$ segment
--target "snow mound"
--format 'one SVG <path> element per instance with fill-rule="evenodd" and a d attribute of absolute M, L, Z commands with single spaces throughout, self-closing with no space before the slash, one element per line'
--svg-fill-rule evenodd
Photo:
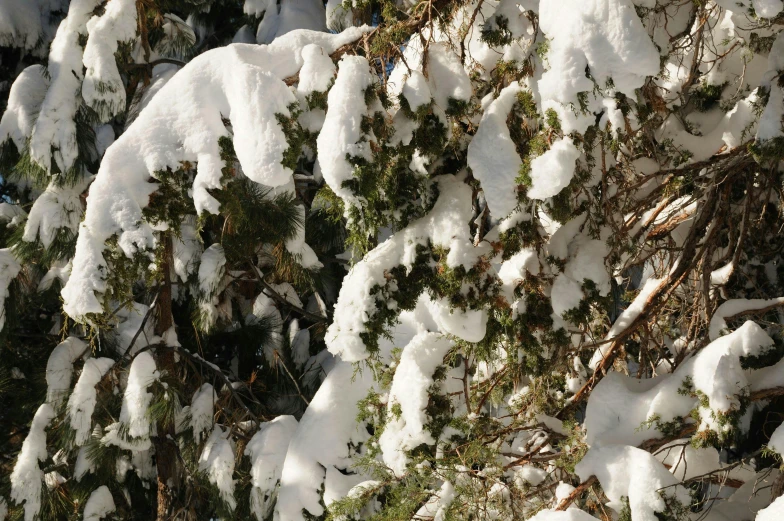
<path fill-rule="evenodd" d="M 99 295 L 106 291 L 104 248 L 108 239 L 117 233 L 119 246 L 127 256 L 155 246 L 153 227 L 143 219 L 142 213 L 157 185 L 152 181 L 159 171 L 177 170 L 184 160 L 198 164 L 193 186 L 194 207 L 199 212 L 218 213 L 219 203 L 207 190 L 221 188 L 223 162 L 218 139 L 231 134 L 224 124 L 224 117 L 230 122 L 233 133 L 233 146 L 243 171 L 251 180 L 270 186 L 284 185 L 291 180 L 292 171 L 281 163 L 288 143 L 276 115 L 290 116 L 289 106 L 297 100 L 283 80 L 297 73 L 304 62 L 300 49 L 308 43 L 318 44 L 330 53 L 339 47 L 358 38 L 367 27 L 349 29 L 334 35 L 303 30 L 293 31 L 265 46 L 235 44 L 205 53 L 194 59 L 163 86 L 128 129 L 106 152 L 96 179 L 90 191 L 85 219 L 80 227 L 72 274 L 62 293 L 65 302 L 64 309 L 74 319 L 84 321 L 88 314 L 102 312 Z"/>

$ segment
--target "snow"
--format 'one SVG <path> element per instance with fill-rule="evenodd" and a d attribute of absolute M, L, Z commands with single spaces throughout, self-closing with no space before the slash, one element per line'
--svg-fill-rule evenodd
<path fill-rule="evenodd" d="M 67 230 L 76 235 L 82 215 L 82 208 L 81 195 L 93 179 L 93 176 L 84 176 L 73 186 L 60 186 L 55 182 L 51 182 L 44 192 L 36 199 L 29 213 L 22 238 L 26 242 L 35 242 L 37 238 L 46 249 L 50 246 L 60 230 Z"/>
<path fill-rule="evenodd" d="M 530 172 L 531 186 L 526 194 L 532 199 L 546 199 L 556 195 L 569 184 L 574 174 L 575 164 L 581 153 L 569 138 L 558 139 L 544 154 L 532 159 Z"/>
<path fill-rule="evenodd" d="M 221 284 L 225 271 L 226 260 L 223 248 L 220 244 L 216 243 L 208 247 L 203 253 L 201 257 L 198 272 L 199 288 L 203 296 L 199 299 L 199 307 L 207 325 L 212 326 L 217 322 L 218 316 L 219 293 L 221 289 Z"/>
<path fill-rule="evenodd" d="M 735 269 L 735 264 L 732 262 L 730 262 L 718 269 L 711 272 L 711 277 L 710 275 L 712 285 L 726 285 Z"/>
<path fill-rule="evenodd" d="M 700 430 L 715 430 L 723 428 L 716 425 L 716 414 L 739 410 L 740 397 L 746 394 L 753 383 L 758 383 L 765 370 L 754 372 L 745 371 L 740 365 L 740 357 L 760 355 L 773 345 L 772 339 L 754 322 L 748 321 L 735 331 L 712 342 L 679 366 L 674 373 L 647 380 L 640 380 L 611 372 L 596 385 L 589 398 L 585 417 L 586 441 L 589 445 L 614 443 L 632 445 L 638 445 L 647 439 L 658 436 L 656 430 L 642 427 L 645 422 L 655 418 L 662 422 L 668 422 L 686 417 L 696 406 L 700 417 Z M 698 398 L 678 392 L 689 379 L 695 390 L 705 395 L 709 409 L 702 408 Z"/>
<path fill-rule="evenodd" d="M 188 410 L 190 416 L 189 425 L 197 442 L 200 442 L 204 433 L 212 428 L 213 424 L 214 410 L 214 405 L 217 400 L 217 396 L 212 385 L 208 383 L 204 383 L 194 394 Z"/>
<path fill-rule="evenodd" d="M 291 350 L 291 358 L 297 368 L 301 370 L 310 356 L 310 331 L 307 329 L 300 329 L 299 321 L 293 318 L 289 324 L 288 333 L 288 337 Z"/>
<path fill-rule="evenodd" d="M 445 481 L 438 491 L 432 490 L 433 494 L 424 505 L 420 508 L 412 519 L 416 520 L 431 519 L 434 521 L 444 521 L 450 517 L 446 516 L 451 503 L 459 496 L 454 486 L 450 481 Z"/>
<path fill-rule="evenodd" d="M 605 242 L 600 240 L 588 240 L 583 235 L 572 241 L 567 250 L 572 252 L 572 256 L 565 265 L 564 272 L 557 275 L 552 288 L 551 300 L 554 313 L 559 316 L 571 309 L 577 307 L 584 297 L 581 287 L 586 280 L 593 282 L 600 295 L 607 296 L 611 289 L 609 273 L 605 267 L 604 260 L 608 253 L 608 249 Z"/>
<path fill-rule="evenodd" d="M 449 109 L 449 99 L 460 101 L 469 101 L 473 93 L 471 81 L 463 66 L 459 57 L 450 46 L 443 42 L 430 42 L 428 47 L 427 68 L 427 76 L 431 94 L 436 105 L 443 110 Z"/>
<path fill-rule="evenodd" d="M 540 270 L 539 258 L 537 252 L 531 248 L 524 248 L 502 263 L 498 271 L 498 276 L 503 285 L 503 290 L 509 304 L 514 301 L 514 290 L 520 281 L 524 280 L 529 272 L 531 275 L 538 275 Z"/>
<path fill-rule="evenodd" d="M 770 299 L 735 299 L 727 300 L 718 307 L 711 318 L 709 326 L 709 339 L 716 340 L 727 327 L 726 318 L 731 317 L 746 312 L 754 311 L 784 304 L 784 297 Z"/>
<path fill-rule="evenodd" d="M 303 65 L 299 74 L 299 81 L 297 85 L 297 92 L 303 96 L 309 95 L 314 92 L 326 92 L 330 86 L 335 77 L 336 68 L 332 60 L 323 47 L 315 44 L 308 44 L 302 50 Z"/>
<path fill-rule="evenodd" d="M 319 516 L 325 512 L 320 502 L 320 488 L 324 486 L 324 501 L 328 507 L 331 499 L 344 497 L 352 487 L 365 479 L 360 475 L 345 475 L 336 469 L 348 469 L 352 464 L 350 447 L 366 442 L 370 435 L 356 423 L 357 408 L 353 405 L 365 397 L 373 382 L 371 371 L 363 371 L 355 375 L 353 365 L 344 361 L 338 361 L 322 383 L 302 417 L 298 428 L 292 438 L 283 466 L 279 494 L 274 516 L 275 521 L 305 521 L 303 510 L 310 515 Z"/>
<path fill-rule="evenodd" d="M 334 87 L 328 93 L 328 108 L 325 120 L 317 140 L 318 160 L 324 180 L 334 193 L 350 204 L 358 204 L 357 199 L 349 188 L 344 187 L 343 183 L 353 178 L 354 167 L 346 157 L 357 157 L 370 160 L 371 154 L 368 141 L 362 139 L 361 120 L 368 110 L 365 101 L 365 90 L 376 81 L 365 58 L 357 56 L 344 56 L 339 63 L 337 76 Z"/>
<path fill-rule="evenodd" d="M 88 345 L 81 340 L 70 335 L 68 338 L 56 346 L 52 351 L 48 359 L 46 369 L 47 393 L 47 402 L 56 408 L 65 401 L 66 396 L 70 388 L 73 371 L 73 365 L 76 360 L 89 352 Z"/>
<path fill-rule="evenodd" d="M 201 257 L 198 273 L 199 286 L 202 293 L 211 296 L 215 294 L 223 277 L 225 270 L 226 258 L 223 248 L 219 243 L 215 243 L 206 248 Z"/>
<path fill-rule="evenodd" d="M 0 330 L 1 332 L 5 324 L 6 315 L 5 310 L 5 302 L 9 294 L 9 287 L 14 278 L 20 273 L 21 266 L 9 248 L 0 249 Z"/>
<path fill-rule="evenodd" d="M 269 287 L 276 293 L 283 298 L 295 308 L 303 309 L 303 305 L 294 287 L 289 282 L 283 282 L 278 284 L 270 284 Z"/>
<path fill-rule="evenodd" d="M 83 521 L 99 521 L 115 511 L 116 507 L 110 491 L 107 486 L 103 485 L 93 491 L 85 504 L 83 516 Z"/>
<path fill-rule="evenodd" d="M 780 455 L 784 454 L 784 425 L 779 425 L 776 429 L 771 436 L 769 441 L 767 445 L 771 450 L 776 451 Z"/>
<path fill-rule="evenodd" d="M 580 303 L 584 296 L 581 288 L 581 284 L 561 272 L 555 279 L 553 283 L 551 297 L 551 303 L 554 315 L 562 316 L 564 312 L 579 306 Z"/>
<path fill-rule="evenodd" d="M 38 117 L 34 126 L 29 144 L 30 154 L 35 161 L 50 173 L 55 165 L 62 172 L 69 170 L 78 156 L 75 118 L 80 97 L 79 93 L 83 77 L 82 69 L 83 51 L 79 43 L 80 34 L 86 34 L 86 25 L 96 7 L 100 4 L 100 0 L 74 0 L 69 4 L 67 17 L 61 22 L 51 46 L 47 70 L 51 79 L 49 88 L 42 103 Z"/>
<path fill-rule="evenodd" d="M 547 475 L 546 471 L 532 465 L 523 465 L 515 468 L 515 474 L 514 478 L 518 486 L 526 484 L 530 484 L 532 486 L 536 486 L 543 482 L 546 479 Z"/>
<path fill-rule="evenodd" d="M 119 43 L 132 41 L 136 36 L 137 26 L 137 8 L 135 0 L 111 0 L 106 4 L 104 15 L 94 16 L 85 24 L 89 35 L 84 49 L 83 62 L 86 69 L 81 91 L 84 101 L 98 113 L 104 123 L 125 109 L 126 93 L 116 62 L 115 55 Z"/>
<path fill-rule="evenodd" d="M 415 336 L 403 350 L 400 361 L 394 374 L 387 404 L 387 412 L 388 420 L 379 439 L 379 443 L 385 464 L 400 478 L 405 474 L 408 457 L 405 453 L 423 444 L 434 444 L 435 440 L 426 427 L 429 419 L 426 410 L 429 400 L 429 388 L 434 383 L 433 374 L 439 365 L 443 364 L 444 357 L 453 346 L 451 341 L 437 333 L 424 332 Z M 397 406 L 400 411 L 399 417 L 393 412 Z"/>
<path fill-rule="evenodd" d="M 235 480 L 232 479 L 235 463 L 234 451 L 229 436 L 230 432 L 225 432 L 220 426 L 216 426 L 209 437 L 199 458 L 199 470 L 206 473 L 210 482 L 218 488 L 221 498 L 232 511 L 236 506 L 236 501 L 234 497 L 234 490 Z"/>
<path fill-rule="evenodd" d="M 33 419 L 28 434 L 23 443 L 13 470 L 10 476 L 11 490 L 10 498 L 18 504 L 24 503 L 24 521 L 33 521 L 41 509 L 41 494 L 44 475 L 39 466 L 39 461 L 44 462 L 48 456 L 46 446 L 46 434 L 45 430 L 56 415 L 54 410 L 48 403 L 44 403 L 38 409 Z"/>
<path fill-rule="evenodd" d="M 700 448 L 693 447 L 689 439 L 680 439 L 664 445 L 653 454 L 658 460 L 662 462 L 678 480 L 683 481 L 712 472 L 722 467 L 718 451 L 714 447 Z"/>
<path fill-rule="evenodd" d="M 0 0 L 0 46 L 22 48 L 26 50 L 32 50 L 39 42 L 43 35 L 43 31 L 41 23 L 41 15 L 36 1 L 26 0 Z"/>
<path fill-rule="evenodd" d="M 529 519 L 529 521 L 593 521 L 596 519 L 585 512 L 575 508 L 571 508 L 563 511 L 544 510 Z"/>
<path fill-rule="evenodd" d="M 411 110 L 415 112 L 421 107 L 429 104 L 432 98 L 430 90 L 427 83 L 427 79 L 421 71 L 412 70 L 403 87 L 402 94 L 405 98 Z"/>
<path fill-rule="evenodd" d="M 417 246 L 430 244 L 450 249 L 445 263 L 450 267 L 462 266 L 470 270 L 479 254 L 488 250 L 473 247 L 468 226 L 472 215 L 471 188 L 456 177 L 448 175 L 438 178 L 439 197 L 430 213 L 389 238 L 371 251 L 359 262 L 352 267 L 342 284 L 335 309 L 333 322 L 327 330 L 326 343 L 331 352 L 349 362 L 365 359 L 370 355 L 360 335 L 366 331 L 366 324 L 376 313 L 379 305 L 390 305 L 394 300 L 394 293 L 388 296 L 383 304 L 378 299 L 384 299 L 383 292 L 372 294 L 374 286 L 386 287 L 388 292 L 391 282 L 385 277 L 388 271 L 400 265 L 410 270 L 415 260 Z"/>
<path fill-rule="evenodd" d="M 180 225 L 180 235 L 173 237 L 173 264 L 174 270 L 181 282 L 185 283 L 199 264 L 199 260 L 203 252 L 203 247 L 200 241 L 196 228 L 196 219 L 192 216 L 187 216 Z"/>
<path fill-rule="evenodd" d="M 494 218 L 503 218 L 510 214 L 518 204 L 517 198 L 516 179 L 519 174 L 522 163 L 508 129 L 506 121 L 521 89 L 516 81 L 505 87 L 485 111 L 480 122 L 478 130 L 468 146 L 467 162 L 475 178 L 480 181 L 489 208 Z"/>
<path fill-rule="evenodd" d="M 253 487 L 251 494 L 251 509 L 257 520 L 262 521 L 267 519 L 277 499 L 279 484 L 286 454 L 290 443 L 298 427 L 298 423 L 293 416 L 282 415 L 269 422 L 263 423 L 248 443 L 245 449 L 245 454 L 251 458 L 251 479 Z"/>
<path fill-rule="evenodd" d="M 87 473 L 95 471 L 95 463 L 89 458 L 87 446 L 82 446 L 78 452 L 76 461 L 74 465 L 74 478 L 78 483 Z M 97 430 L 101 430 L 100 426 L 97 426 Z M 100 431 L 97 435 L 100 436 Z"/>
<path fill-rule="evenodd" d="M 322 2 L 318 0 L 285 0 L 280 3 L 280 12 L 274 1 L 268 3 L 266 11 L 257 31 L 256 40 L 258 44 L 267 44 L 296 29 L 305 29 L 315 31 L 326 31 L 325 9 Z"/>
<path fill-rule="evenodd" d="M 281 164 L 287 143 L 275 114 L 289 115 L 288 106 L 297 99 L 282 80 L 297 73 L 303 63 L 301 48 L 308 43 L 318 44 L 329 52 L 359 37 L 367 28 L 350 28 L 339 35 L 300 30 L 291 32 L 267 46 L 235 44 L 209 51 L 192 60 L 160 89 L 123 135 L 106 151 L 97 176 L 90 190 L 85 218 L 80 228 L 72 275 L 62 292 L 65 312 L 76 320 L 85 321 L 88 314 L 102 312 L 99 295 L 106 291 L 106 282 L 101 270 L 107 269 L 103 252 L 110 237 L 117 234 L 119 247 L 127 255 L 156 246 L 153 230 L 141 214 L 157 184 L 149 182 L 158 171 L 179 168 L 181 161 L 198 162 L 193 188 L 194 209 L 218 213 L 218 201 L 207 192 L 221 186 L 223 164 L 217 139 L 230 133 L 223 124 L 223 116 L 230 121 L 234 134 L 233 144 L 244 174 L 252 180 L 273 187 L 289 183 L 293 172 Z M 47 147 L 58 142 L 48 139 Z"/>
<path fill-rule="evenodd" d="M 544 100 L 549 99 L 555 100 L 565 105 L 575 101 L 577 92 L 594 90 L 592 85 L 585 75 L 585 69 L 589 66 L 592 78 L 602 87 L 611 79 L 616 90 L 634 99 L 634 90 L 641 87 L 646 77 L 656 75 L 659 71 L 659 54 L 647 34 L 630 0 L 565 0 L 558 2 L 541 2 L 539 12 L 541 29 L 550 40 L 550 49 L 547 58 L 550 68 L 539 81 L 539 90 Z"/>
<path fill-rule="evenodd" d="M 623 310 L 613 324 L 604 340 L 609 340 L 618 336 L 632 324 L 640 315 L 644 311 L 645 305 L 648 299 L 660 285 L 662 279 L 649 278 L 640 290 L 638 294 L 625 310 Z M 608 348 L 611 342 L 607 342 L 596 350 L 589 364 L 590 369 L 595 369 L 603 359 Z"/>
<path fill-rule="evenodd" d="M 243 9 L 244 13 L 251 16 L 258 17 L 262 16 L 268 8 L 268 0 L 245 0 L 243 5 Z"/>
<path fill-rule="evenodd" d="M 106 428 L 107 434 L 102 441 L 106 444 L 113 444 L 125 449 L 140 451 L 146 450 L 152 445 L 149 438 L 152 427 L 147 412 L 152 400 L 153 396 L 147 389 L 154 382 L 161 378 L 153 358 L 149 351 L 143 351 L 136 355 L 131 365 L 123 398 L 119 421 L 119 425 L 115 423 Z M 123 439 L 123 435 L 120 431 L 120 425 L 127 427 L 128 439 Z"/>
<path fill-rule="evenodd" d="M 47 77 L 45 68 L 41 65 L 32 65 L 21 71 L 14 81 L 9 93 L 7 106 L 0 122 L 0 142 L 4 142 L 8 139 L 12 139 L 18 151 L 23 150 L 29 137 L 32 133 L 33 127 L 42 103 L 49 87 L 49 81 Z M 10 19 L 2 14 L 4 3 L 0 1 L 0 22 Z M 13 0 L 20 2 L 24 4 L 24 0 Z"/>
<path fill-rule="evenodd" d="M 778 521 L 784 517 L 784 496 L 779 496 L 768 506 L 758 512 L 755 521 Z"/>
<path fill-rule="evenodd" d="M 768 57 L 768 68 L 763 83 L 768 83 L 770 91 L 768 102 L 759 118 L 756 140 L 763 141 L 784 136 L 782 128 L 782 117 L 784 113 L 784 92 L 776 79 L 779 77 L 780 71 L 784 70 L 784 60 L 782 56 L 784 52 L 784 33 L 779 32 L 773 44 Z M 781 0 L 774 0 L 782 4 Z"/>
<path fill-rule="evenodd" d="M 575 468 L 575 473 L 584 481 L 593 475 L 597 477 L 605 494 L 609 500 L 608 505 L 618 513 L 623 509 L 622 497 L 628 497 L 632 518 L 636 521 L 658 521 L 657 512 L 667 512 L 667 507 L 663 495 L 672 497 L 685 505 L 690 505 L 689 491 L 680 486 L 673 486 L 680 482 L 648 452 L 630 446 L 609 446 L 598 448 L 593 446 Z"/>
<path fill-rule="evenodd" d="M 488 318 L 488 314 L 486 310 L 478 309 L 467 309 L 464 311 L 451 307 L 447 299 L 443 298 L 434 300 L 428 298 L 426 301 L 428 309 L 434 321 L 440 330 L 444 333 L 456 336 L 468 342 L 479 342 L 485 337 Z"/>
<path fill-rule="evenodd" d="M 118 354 L 125 355 L 132 355 L 148 345 L 153 344 L 161 340 L 154 334 L 155 318 L 151 312 L 142 328 L 142 323 L 149 312 L 149 306 L 136 302 L 132 302 L 128 307 L 124 307 L 115 314 L 119 321 L 109 333 L 109 337 L 116 346 Z M 131 341 L 134 341 L 132 348 Z M 132 352 L 128 352 L 130 348 Z"/>
<path fill-rule="evenodd" d="M 75 443 L 78 447 L 83 445 L 89 440 L 92 424 L 92 416 L 96 403 L 96 386 L 107 372 L 114 364 L 114 360 L 107 358 L 90 358 L 85 363 L 80 376 L 68 401 L 67 409 L 71 427 L 74 431 Z"/>

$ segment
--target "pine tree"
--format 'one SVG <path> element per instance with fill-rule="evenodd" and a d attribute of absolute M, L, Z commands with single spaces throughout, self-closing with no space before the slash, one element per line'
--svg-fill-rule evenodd
<path fill-rule="evenodd" d="M 40 13 L 41 23 L 57 27 L 57 35 L 25 36 L 17 18 L 6 16 L 9 27 L 3 43 L 17 53 L 16 74 L 0 126 L 3 165 L 2 186 L 2 343 L 3 445 L 13 456 L 6 464 L 0 491 L 11 519 L 115 518 L 140 519 L 199 518 L 214 515 L 264 518 L 276 499 L 276 473 L 266 479 L 270 442 L 281 452 L 322 378 L 330 358 L 322 343 L 328 308 L 344 270 L 336 256 L 345 249 L 331 217 L 310 209 L 315 192 L 312 154 L 302 153 L 308 136 L 297 121 L 299 100 L 289 89 L 226 46 L 265 21 L 268 40 L 303 26 L 318 31 L 287 11 L 287 4 L 256 9 L 229 2 L 104 2 L 79 0 Z M 264 80 L 287 100 L 249 122 L 245 104 L 223 113 L 190 84 L 196 76 L 175 85 L 189 61 L 196 60 L 194 76 L 205 73 L 198 65 L 216 46 L 226 49 L 217 59 L 235 57 L 224 77 L 228 83 L 244 72 L 230 89 L 217 94 L 247 101 L 253 93 L 241 93 L 242 81 Z M 201 131 L 212 134 L 213 156 L 182 151 L 186 128 L 187 113 L 179 126 L 166 128 L 159 109 L 188 94 L 191 109 L 213 108 Z M 256 146 L 248 141 L 260 117 L 281 145 L 261 159 L 277 163 L 277 177 L 265 186 L 245 174 L 237 155 Z M 91 281 L 103 290 L 88 315 L 80 311 L 86 291 L 63 301 L 59 292 L 94 267 L 99 271 Z M 90 249 L 90 235 L 124 223 L 142 228 L 134 240 L 112 231 L 104 242 L 98 267 L 79 254 Z M 111 151 L 151 131 L 150 122 L 158 129 L 131 163 Z M 119 164 L 144 169 L 116 184 L 99 181 Z M 130 200 L 109 202 L 115 222 L 91 208 L 129 188 Z M 325 20 L 323 7 L 316 3 L 298 7 Z M 10 3 L 2 11 L 27 16 L 27 6 Z M 310 38 L 327 46 L 341 39 L 314 33 Z M 151 149 L 171 162 L 144 163 Z M 323 232 L 306 242 L 306 218 L 308 234 Z"/>
<path fill-rule="evenodd" d="M 14 519 L 413 519 L 530 519 L 541 521 L 608 519 L 777 519 L 783 512 L 782 344 L 782 211 L 784 4 L 779 0 L 543 0 L 372 2 L 144 0 L 40 2 L 37 10 L 15 0 L 1 0 L 0 43 L 10 49 L 3 67 L 13 79 L 0 128 L 3 162 L 0 243 L 3 445 L 9 455 L 0 484 L 0 512 Z"/>

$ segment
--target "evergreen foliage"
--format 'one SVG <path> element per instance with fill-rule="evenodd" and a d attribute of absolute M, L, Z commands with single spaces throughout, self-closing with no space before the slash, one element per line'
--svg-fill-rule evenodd
<path fill-rule="evenodd" d="M 775 519 L 781 512 L 784 394 L 783 261 L 784 5 L 778 0 L 506 0 L 492 1 L 149 0 L 0 0 L 0 419 L 0 520 L 164 520 L 245 519 L 272 520 L 696 520 Z"/>

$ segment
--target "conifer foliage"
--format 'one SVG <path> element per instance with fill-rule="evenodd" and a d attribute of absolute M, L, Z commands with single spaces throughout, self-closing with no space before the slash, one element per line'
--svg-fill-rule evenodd
<path fill-rule="evenodd" d="M 0 439 L 5 457 L 0 475 L 0 520 L 141 519 L 375 520 L 530 519 L 537 521 L 784 519 L 784 358 L 784 182 L 784 3 L 780 0 L 328 0 L 0 0 L 0 65 L 4 107 L 0 128 Z"/>

